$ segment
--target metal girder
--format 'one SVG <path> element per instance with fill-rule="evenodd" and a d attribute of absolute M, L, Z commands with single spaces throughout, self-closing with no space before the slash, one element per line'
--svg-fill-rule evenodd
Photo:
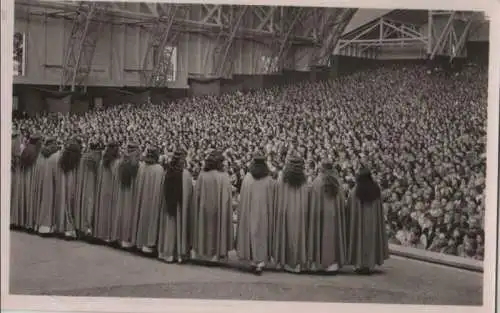
<path fill-rule="evenodd" d="M 324 37 L 318 39 L 321 40 L 321 45 L 315 51 L 313 59 L 313 65 L 326 65 L 330 57 L 338 43 L 339 39 L 340 39 L 345 28 L 348 24 L 355 13 L 357 9 L 336 9 L 341 11 L 337 14 L 333 15 L 333 17 L 327 22 L 322 35 Z"/>
<path fill-rule="evenodd" d="M 169 76 L 169 71 L 173 63 L 172 57 L 175 50 L 174 46 L 179 32 L 174 30 L 172 32 L 172 26 L 177 14 L 181 7 L 176 4 L 165 5 L 157 3 L 149 3 L 150 11 L 159 13 L 153 27 L 149 28 L 150 32 L 150 36 L 147 49 L 143 61 L 141 75 L 142 83 L 147 86 L 156 87 L 166 87 L 171 78 Z"/>
<path fill-rule="evenodd" d="M 464 52 L 465 45 L 469 36 L 471 27 L 474 22 L 483 19 L 482 13 L 476 12 L 463 12 L 441 11 L 429 11 L 428 24 L 428 34 L 429 38 L 427 49 L 430 60 L 434 59 L 438 55 L 445 55 L 450 57 L 450 61 Z M 442 19 L 445 18 L 447 19 L 444 27 L 438 28 L 436 24 L 436 18 Z M 459 27 L 463 25 L 463 29 Z"/>
<path fill-rule="evenodd" d="M 77 86 L 82 86 L 86 88 L 87 79 L 91 71 L 92 63 L 96 46 L 99 38 L 99 33 L 109 4 L 105 2 L 82 2 L 79 6 L 74 17 L 72 30 L 65 51 L 63 62 L 62 73 L 61 77 L 60 90 L 65 90 L 69 87 L 71 91 L 75 91 Z"/>
<path fill-rule="evenodd" d="M 153 25 L 158 17 L 151 12 L 140 12 L 116 5 L 107 10 L 106 18 L 101 20 L 109 24 L 116 25 L 124 25 L 142 27 Z M 220 31 L 222 25 L 215 22 L 211 19 L 205 23 L 200 19 L 188 18 L 175 18 L 172 29 L 179 30 L 185 33 L 207 33 L 215 34 Z M 269 26 L 264 26 L 261 31 L 255 27 L 242 26 L 234 39 L 243 39 L 271 41 L 276 39 L 276 31 L 279 30 L 279 22 L 276 22 L 274 17 L 269 17 L 268 25 L 269 23 L 275 31 L 269 31 Z M 24 5 L 61 10 L 68 12 L 74 11 L 79 7 L 75 2 L 20 0 L 16 0 L 16 5 Z M 293 34 L 289 39 L 291 42 L 299 44 L 308 44 L 313 45 L 316 41 L 311 36 L 302 36 Z M 221 18 L 225 32 L 223 36 L 230 36 L 230 29 L 223 24 L 228 25 L 227 22 L 228 17 L 222 13 Z M 256 12 L 255 15 L 266 19 L 262 12 L 263 9 L 256 9 L 253 5 L 249 11 Z M 274 9 L 275 13 L 275 17 L 280 10 Z M 181 4 L 185 6 L 193 6 L 193 4 Z M 223 12 L 225 7 L 231 7 L 228 5 L 222 7 Z"/>
<path fill-rule="evenodd" d="M 255 28 L 256 30 L 265 32 L 272 33 L 279 31 L 279 24 L 275 23 L 275 16 L 278 11 L 278 7 L 274 6 L 273 7 L 263 6 L 252 6 L 250 11 L 257 17 L 258 23 Z"/>
<path fill-rule="evenodd" d="M 307 8 L 296 7 L 298 8 L 292 8 L 289 12 L 291 16 L 281 16 L 282 23 L 280 28 L 281 30 L 279 33 L 279 40 L 273 41 L 271 47 L 273 54 L 270 60 L 271 64 L 266 68 L 267 72 L 279 72 L 283 70 L 284 65 L 284 61 L 288 55 L 288 52 L 291 46 L 289 39 L 301 19 L 305 15 Z"/>
<path fill-rule="evenodd" d="M 422 35 L 415 25 L 405 23 L 384 18 L 380 18 L 359 29 L 346 35 L 340 40 L 335 50 L 334 54 L 345 54 L 346 49 L 354 50 L 365 56 L 364 52 L 370 49 L 377 49 L 381 47 L 404 47 L 413 46 L 425 48 L 428 38 Z M 367 53 L 366 56 L 372 56 L 374 53 Z"/>
<path fill-rule="evenodd" d="M 229 28 L 229 35 L 225 37 L 222 41 L 222 43 L 217 45 L 214 51 L 215 77 L 227 77 L 230 73 L 232 63 L 232 59 L 230 51 L 231 51 L 235 37 L 240 28 L 243 18 L 249 9 L 249 6 L 231 6 L 231 11 L 228 28 Z"/>

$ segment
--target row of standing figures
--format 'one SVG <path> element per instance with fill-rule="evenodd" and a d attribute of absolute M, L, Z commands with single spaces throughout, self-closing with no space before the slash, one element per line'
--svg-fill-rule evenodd
<path fill-rule="evenodd" d="M 31 139 L 11 169 L 11 225 L 44 235 L 61 235 L 68 239 L 88 238 L 153 255 L 167 262 L 198 262 L 225 265 L 236 264 L 260 274 L 267 266 L 293 272 L 335 272 L 348 264 L 360 273 L 369 273 L 389 257 L 380 190 L 367 169 L 362 169 L 357 178 L 357 184 L 347 197 L 336 176 L 331 161 L 324 161 L 321 172 L 311 184 L 307 183 L 304 173 L 304 160 L 292 156 L 276 180 L 271 177 L 264 156 L 256 155 L 249 171 L 243 179 L 237 213 L 236 231 L 233 230 L 232 186 L 228 175 L 223 170 L 223 155 L 213 150 L 205 160 L 205 167 L 195 181 L 185 167 L 185 155 L 182 150 L 176 152 L 165 168 L 158 163 L 159 151 L 150 147 L 143 158 L 137 145 L 130 143 L 122 154 L 112 143 L 105 148 L 91 145 L 88 152 L 82 153 L 78 142 L 71 142 L 58 150 L 48 138 L 43 144 Z M 234 249 L 237 256 L 236 261 L 229 257 Z"/>

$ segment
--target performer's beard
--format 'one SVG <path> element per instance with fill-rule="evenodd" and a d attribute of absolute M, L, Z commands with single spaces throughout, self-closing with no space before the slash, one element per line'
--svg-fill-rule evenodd
<path fill-rule="evenodd" d="M 20 165 L 22 169 L 28 169 L 32 167 L 35 163 L 39 155 L 41 148 L 41 144 L 37 143 L 38 144 L 33 144 L 29 143 L 21 153 L 20 158 Z"/>
<path fill-rule="evenodd" d="M 97 172 L 99 164 L 101 157 L 101 151 L 97 150 L 95 150 L 87 153 L 83 156 L 84 164 L 89 170 L 95 173 Z"/>
<path fill-rule="evenodd" d="M 355 194 L 358 199 L 364 203 L 370 203 L 380 198 L 381 196 L 381 192 L 380 188 L 376 182 L 370 177 L 362 176 L 364 177 L 358 177 L 356 181 L 356 190 Z"/>
<path fill-rule="evenodd" d="M 295 166 L 288 164 L 287 166 L 286 164 L 283 174 L 283 181 L 292 187 L 297 188 L 301 187 L 306 181 L 306 177 L 303 168 L 299 169 L 300 168 L 295 168 Z"/>
<path fill-rule="evenodd" d="M 164 189 L 165 201 L 166 199 L 167 212 L 169 216 L 174 217 L 177 215 L 177 206 L 182 205 L 183 193 L 183 182 L 184 160 L 175 160 L 169 163 L 165 180 Z"/>
<path fill-rule="evenodd" d="M 267 177 L 270 173 L 270 171 L 266 163 L 259 163 L 253 162 L 251 166 L 250 167 L 250 172 L 253 178 L 257 180 Z"/>
<path fill-rule="evenodd" d="M 103 164 L 104 168 L 109 169 L 109 168 L 114 160 L 116 160 L 119 156 L 119 148 L 117 147 L 108 147 L 105 151 L 103 157 Z"/>
<path fill-rule="evenodd" d="M 45 158 L 47 158 L 51 156 L 56 152 L 60 149 L 59 148 L 57 145 L 58 144 L 53 143 L 53 144 L 44 145 L 41 150 L 41 155 Z"/>
<path fill-rule="evenodd" d="M 324 172 L 323 170 L 324 178 L 324 188 L 325 192 L 328 197 L 333 198 L 337 195 L 339 188 L 339 183 L 332 170 L 325 170 Z"/>
<path fill-rule="evenodd" d="M 59 164 L 64 173 L 67 173 L 71 171 L 76 169 L 78 166 L 82 155 L 80 150 L 66 149 L 64 149 L 61 156 L 60 162 Z"/>
<path fill-rule="evenodd" d="M 125 155 L 119 169 L 119 176 L 120 182 L 122 187 L 126 188 L 130 188 L 134 179 L 135 179 L 138 173 L 139 165 L 139 152 L 135 151 L 137 152 L 132 152 L 127 155 Z"/>

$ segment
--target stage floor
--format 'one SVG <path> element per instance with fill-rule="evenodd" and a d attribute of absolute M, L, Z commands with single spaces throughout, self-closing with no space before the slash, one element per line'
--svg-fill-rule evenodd
<path fill-rule="evenodd" d="M 349 270 L 334 276 L 300 275 L 276 272 L 266 272 L 259 276 L 231 269 L 188 265 L 166 264 L 154 259 L 150 259 L 115 249 L 79 242 L 67 242 L 59 239 L 47 238 L 11 231 L 10 286 L 10 294 L 83 296 L 138 297 L 165 298 L 192 298 L 215 299 L 340 302 L 446 305 L 482 305 L 482 274 L 395 257 L 387 261 L 381 272 L 370 276 L 356 276 Z"/>

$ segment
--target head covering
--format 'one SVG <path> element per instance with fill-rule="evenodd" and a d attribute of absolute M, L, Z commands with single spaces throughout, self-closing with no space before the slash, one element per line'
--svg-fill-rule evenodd
<path fill-rule="evenodd" d="M 253 161 L 250 167 L 249 171 L 253 178 L 257 180 L 261 179 L 268 176 L 270 173 L 270 171 L 266 162 L 267 161 L 264 153 L 260 152 L 258 152 L 253 156 Z"/>
<path fill-rule="evenodd" d="M 284 182 L 293 187 L 297 188 L 302 186 L 306 181 L 306 177 L 304 171 L 304 159 L 294 156 L 290 158 L 285 166 L 283 177 Z"/>
<path fill-rule="evenodd" d="M 223 169 L 223 162 L 224 158 L 221 152 L 217 150 L 212 150 L 209 154 L 205 161 L 205 171 L 209 171 L 214 170 L 222 171 Z"/>

